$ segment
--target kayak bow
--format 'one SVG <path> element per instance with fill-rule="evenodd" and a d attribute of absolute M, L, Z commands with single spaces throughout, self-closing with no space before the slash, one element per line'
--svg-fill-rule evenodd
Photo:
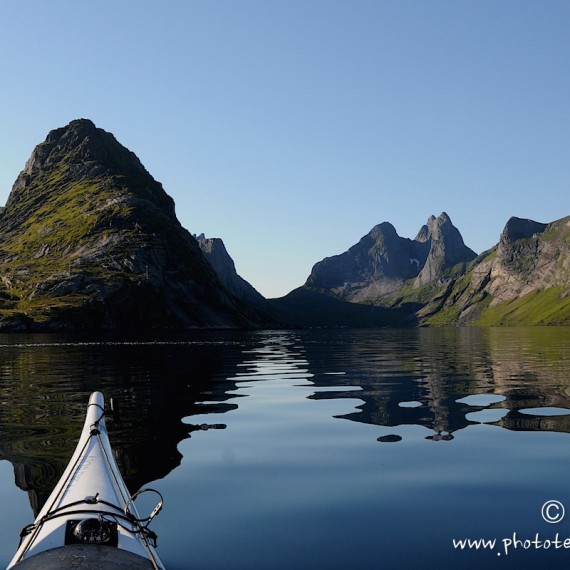
<path fill-rule="evenodd" d="M 107 433 L 104 416 L 104 396 L 99 392 L 94 392 L 90 397 L 83 429 L 75 451 L 61 478 L 33 523 L 22 530 L 20 546 L 7 569 L 23 570 L 79 567 L 87 569 L 106 568 L 144 569 L 165 570 L 156 552 L 156 536 L 147 526 L 162 507 L 162 497 L 157 493 L 161 499 L 148 518 L 140 519 L 133 502 L 137 495 L 147 490 L 142 490 L 131 497 L 114 459 Z"/>

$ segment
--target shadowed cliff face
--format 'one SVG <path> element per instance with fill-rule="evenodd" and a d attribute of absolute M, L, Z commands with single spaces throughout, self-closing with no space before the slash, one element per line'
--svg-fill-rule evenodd
<path fill-rule="evenodd" d="M 45 142 L 36 147 L 22 172 L 17 179 L 0 218 L 0 259 L 2 278 L 0 293 L 0 325 L 5 328 L 48 328 L 232 327 L 251 324 L 251 320 L 243 314 L 238 302 L 224 289 L 212 268 L 204 258 L 196 241 L 178 222 L 172 200 L 146 170 L 135 155 L 117 142 L 111 134 L 82 119 L 49 133 Z"/>

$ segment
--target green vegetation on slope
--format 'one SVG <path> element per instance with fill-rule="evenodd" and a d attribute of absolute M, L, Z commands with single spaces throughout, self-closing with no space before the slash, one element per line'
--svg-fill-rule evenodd
<path fill-rule="evenodd" d="M 34 150 L 24 172 L 19 176 L 0 216 L 0 325 L 7 328 L 86 326 L 135 326 L 139 322 L 147 326 L 213 326 L 209 323 L 231 323 L 242 318 L 215 278 L 214 272 L 202 256 L 198 245 L 177 220 L 173 201 L 145 169 L 135 155 L 117 142 L 113 135 L 95 127 L 90 121 L 80 120 L 53 132 Z"/>
<path fill-rule="evenodd" d="M 545 290 L 531 292 L 524 296 L 513 300 L 486 307 L 482 312 L 475 324 L 479 326 L 503 326 L 536 325 L 570 325 L 570 296 L 563 293 L 561 287 L 552 287 Z"/>

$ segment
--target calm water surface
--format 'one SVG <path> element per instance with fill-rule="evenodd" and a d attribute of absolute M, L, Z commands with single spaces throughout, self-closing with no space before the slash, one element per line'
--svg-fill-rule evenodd
<path fill-rule="evenodd" d="M 570 559 L 570 509 L 570 328 L 536 328 L 532 329 L 456 329 L 285 331 L 242 333 L 201 333 L 126 340 L 108 337 L 37 335 L 0 335 L 0 568 L 6 565 L 16 548 L 20 529 L 34 518 L 68 461 L 82 425 L 88 395 L 98 389 L 121 403 L 120 418 L 108 418 L 108 427 L 119 464 L 131 490 L 150 484 L 165 496 L 165 508 L 152 524 L 159 537 L 159 552 L 168 569 L 449 568 L 500 568 L 563 567 Z M 458 540 L 495 540 L 495 546 L 460 549 Z M 541 509 L 551 499 L 567 507 L 567 516 L 557 523 L 551 521 L 563 512 L 559 504 Z M 218 429 L 200 430 L 201 424 L 217 424 Z"/>

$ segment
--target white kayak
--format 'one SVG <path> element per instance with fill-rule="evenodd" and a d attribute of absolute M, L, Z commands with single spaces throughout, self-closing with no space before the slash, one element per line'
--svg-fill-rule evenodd
<path fill-rule="evenodd" d="M 72 457 L 61 478 L 37 517 L 34 523 L 23 529 L 19 548 L 7 569 L 13 568 L 17 570 L 81 568 L 88 570 L 104 568 L 165 570 L 156 552 L 156 536 L 147 526 L 162 507 L 162 496 L 150 516 L 140 519 L 132 500 L 144 490 L 131 497 L 115 462 L 106 430 L 104 415 L 104 396 L 99 392 L 94 392 L 90 397 L 84 426 L 79 441 Z"/>

